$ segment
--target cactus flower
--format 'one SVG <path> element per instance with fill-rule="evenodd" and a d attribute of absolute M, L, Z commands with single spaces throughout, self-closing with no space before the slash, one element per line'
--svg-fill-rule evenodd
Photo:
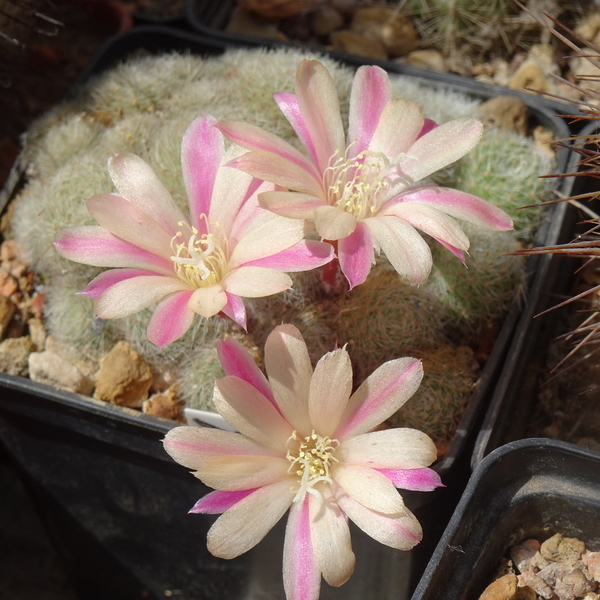
<path fill-rule="evenodd" d="M 461 158 L 477 144 L 482 132 L 482 124 L 473 118 L 458 119 L 435 127 L 424 116 L 418 104 L 391 96 L 391 86 L 386 72 L 376 66 L 362 66 L 357 71 L 351 92 L 348 133 L 345 137 L 335 83 L 326 68 L 317 60 L 303 60 L 298 67 L 296 78 L 296 94 L 285 92 L 275 94 L 274 98 L 306 149 L 307 157 L 278 137 L 251 125 L 231 120 L 220 121 L 216 126 L 229 138 L 250 151 L 229 163 L 237 168 L 291 190 L 263 192 L 258 198 L 262 206 L 282 216 L 313 220 L 322 239 L 336 242 L 340 266 L 351 288 L 365 281 L 377 252 L 383 251 L 398 273 L 411 283 L 419 285 L 427 279 L 432 265 L 431 250 L 416 229 L 433 237 L 463 261 L 470 242 L 455 219 L 462 219 L 496 230 L 512 229 L 512 221 L 503 211 L 479 198 L 457 190 L 417 184 L 433 173 Z"/>
<path fill-rule="evenodd" d="M 118 194 L 100 193 L 87 200 L 87 208 L 99 225 L 74 227 L 58 232 L 54 244 L 59 253 L 72 260 L 91 265 L 111 268 L 98 276 L 80 293 L 94 299 L 97 315 L 105 319 L 126 317 L 159 301 L 147 328 L 148 339 L 160 347 L 181 337 L 191 325 L 196 314 L 208 318 L 221 312 L 245 328 L 246 314 L 242 298 L 268 296 L 290 288 L 292 279 L 284 272 L 308 270 L 329 262 L 334 257 L 328 244 L 303 239 L 306 229 L 302 221 L 292 221 L 264 210 L 258 204 L 257 195 L 264 191 L 273 190 L 275 186 L 223 165 L 242 150 L 234 146 L 225 155 L 223 135 L 214 127 L 215 120 L 208 115 L 194 121 L 186 131 L 182 144 L 182 166 L 189 207 L 189 217 L 183 213 L 150 167 L 140 158 L 132 154 L 117 155 L 109 159 L 109 171 Z"/>
<path fill-rule="evenodd" d="M 419 387 L 423 372 L 420 360 L 401 358 L 384 363 L 352 394 L 352 367 L 345 347 L 323 355 L 313 370 L 304 340 L 295 326 L 281 325 L 268 336 L 265 349 L 266 378 L 240 344 L 230 338 L 220 343 L 218 351 L 226 376 L 217 380 L 213 399 L 218 411 L 241 434 L 200 427 L 178 427 L 171 430 L 164 441 L 167 452 L 179 463 L 194 470 L 194 475 L 216 490 L 199 500 L 190 513 L 221 514 L 208 533 L 208 550 L 217 557 L 232 559 L 254 547 L 289 509 L 283 556 L 283 579 L 288 600 L 313 600 L 319 597 L 321 574 L 330 585 L 340 586 L 352 575 L 355 559 L 351 546 L 348 518 L 374 539 L 395 549 L 408 550 L 421 541 L 422 529 L 413 514 L 406 508 L 396 487 L 430 492 L 441 484 L 438 474 L 428 467 L 436 458 L 436 449 L 429 436 L 409 428 L 372 430 L 399 409 Z"/>

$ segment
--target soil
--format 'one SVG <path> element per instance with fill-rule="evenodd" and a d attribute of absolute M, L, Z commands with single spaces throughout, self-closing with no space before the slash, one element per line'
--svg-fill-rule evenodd
<path fill-rule="evenodd" d="M 541 543 L 535 539 L 526 540 L 521 544 L 510 548 L 508 556 L 502 559 L 497 577 L 480 596 L 480 600 L 574 600 L 579 597 L 589 600 L 597 600 L 600 587 L 600 552 L 593 552 L 586 548 L 585 543 L 575 538 L 569 538 L 558 533 Z"/>

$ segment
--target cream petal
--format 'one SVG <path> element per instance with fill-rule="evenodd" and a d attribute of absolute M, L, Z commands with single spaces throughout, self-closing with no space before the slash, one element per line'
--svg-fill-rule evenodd
<path fill-rule="evenodd" d="M 314 212 L 315 226 L 322 239 L 329 240 L 336 240 L 344 238 L 353 233 L 357 225 L 357 220 L 353 215 L 333 206 L 326 205 L 316 208 Z"/>
<path fill-rule="evenodd" d="M 249 383 L 235 376 L 227 376 L 216 381 L 213 401 L 218 411 L 228 423 L 245 435 L 259 443 L 276 450 L 285 453 L 287 442 L 292 433 L 292 428 L 271 402 Z"/>
<path fill-rule="evenodd" d="M 398 173 L 407 179 L 407 183 L 411 185 L 434 173 L 440 169 L 451 164 L 461 158 L 477 145 L 482 135 L 483 127 L 481 123 L 475 119 L 465 118 L 451 121 L 435 128 L 417 140 L 411 147 L 408 152 L 409 157 L 400 162 L 398 166 Z"/>
<path fill-rule="evenodd" d="M 398 98 L 388 101 L 381 115 L 378 126 L 369 145 L 369 150 L 384 153 L 391 161 L 402 153 L 408 152 L 422 130 L 424 121 L 424 115 L 419 105 L 407 100 Z"/>
<path fill-rule="evenodd" d="M 355 500 L 371 510 L 386 514 L 393 514 L 403 511 L 404 503 L 400 495 L 391 481 L 376 470 L 361 466 L 336 463 L 332 470 L 332 478 Z"/>
<path fill-rule="evenodd" d="M 268 181 L 288 189 L 319 197 L 324 196 L 320 179 L 304 168 L 280 155 L 270 152 L 253 150 L 230 162 L 228 166 L 234 167 L 263 180 Z"/>
<path fill-rule="evenodd" d="M 223 456 L 265 456 L 281 458 L 282 453 L 266 447 L 238 433 L 203 427 L 180 426 L 172 429 L 165 436 L 163 443 L 166 451 L 176 462 L 191 469 L 199 470 L 206 461 Z"/>
<path fill-rule="evenodd" d="M 228 268 L 232 269 L 248 262 L 271 256 L 289 248 L 304 238 L 304 223 L 300 220 L 284 218 L 261 209 L 261 214 L 246 231 L 243 237 L 241 237 L 231 255 Z"/>
<path fill-rule="evenodd" d="M 192 295 L 188 303 L 189 308 L 196 313 L 206 318 L 209 318 L 219 313 L 224 308 L 227 303 L 227 296 L 222 285 L 217 284 L 210 286 L 196 289 Z"/>
<path fill-rule="evenodd" d="M 336 451 L 336 456 L 342 463 L 358 465 L 375 469 L 412 469 L 429 466 L 437 459 L 437 451 L 435 445 L 429 436 L 422 432 L 415 429 L 403 428 L 397 428 L 362 434 L 343 441 Z"/>
<path fill-rule="evenodd" d="M 338 440 L 342 441 L 354 436 L 370 431 L 397 411 L 417 391 L 423 376 L 423 368 L 419 360 L 407 357 L 386 362 L 373 372 L 359 387 L 350 399 L 335 436 Z"/>
<path fill-rule="evenodd" d="M 224 150 L 223 136 L 219 130 L 214 127 L 216 120 L 211 115 L 205 115 L 194 120 L 188 127 L 183 136 L 181 151 L 182 174 L 187 194 L 190 213 L 193 224 L 204 234 L 204 227 L 200 216 L 209 214 L 215 181 Z"/>
<path fill-rule="evenodd" d="M 294 219 L 313 219 L 315 209 L 325 205 L 324 200 L 312 195 L 295 192 L 272 191 L 259 194 L 259 202 L 262 207 L 283 217 Z"/>
<path fill-rule="evenodd" d="M 121 318 L 136 313 L 172 293 L 190 289 L 185 283 L 175 278 L 156 275 L 158 276 L 143 276 L 135 277 L 118 282 L 106 290 L 95 302 L 95 309 L 98 316 L 105 319 Z"/>
<path fill-rule="evenodd" d="M 319 171 L 323 172 L 328 166 L 330 158 L 336 150 L 345 148 L 344 131 L 340 111 L 336 86 L 331 76 L 325 66 L 317 60 L 303 60 L 298 67 L 296 77 L 296 96 L 298 105 L 316 152 Z"/>
<path fill-rule="evenodd" d="M 114 194 L 103 193 L 94 195 L 86 202 L 88 210 L 100 226 L 116 236 L 138 247 L 163 257 L 168 257 L 172 254 L 171 241 L 173 234 L 168 232 L 158 223 L 133 203 L 121 196 Z"/>
<path fill-rule="evenodd" d="M 309 414 L 314 430 L 322 436 L 333 436 L 341 417 L 347 405 L 352 389 L 352 366 L 347 351 L 343 348 L 325 354 L 318 362 L 310 383 L 309 398 Z"/>
<path fill-rule="evenodd" d="M 329 585 L 336 587 L 343 585 L 350 577 L 354 570 L 355 556 L 352 550 L 350 532 L 345 516 L 335 501 L 328 485 L 322 492 L 321 498 L 308 493 L 311 536 L 315 558 L 324 578 Z"/>
<path fill-rule="evenodd" d="M 125 153 L 112 156 L 108 161 L 108 171 L 113 182 L 120 194 L 135 204 L 156 222 L 162 224 L 165 229 L 174 235 L 178 230 L 178 222 L 187 220 L 183 213 L 176 204 L 171 195 L 148 164 L 143 159 L 133 154 Z"/>
<path fill-rule="evenodd" d="M 283 577 L 286 600 L 318 600 L 320 590 L 321 574 L 315 559 L 311 539 L 311 530 L 309 518 L 309 499 L 305 496 L 304 501 L 293 503 L 291 507 L 286 528 L 283 555 Z"/>
<path fill-rule="evenodd" d="M 399 550 L 409 550 L 422 540 L 422 529 L 419 523 L 412 513 L 406 508 L 402 511 L 394 515 L 386 515 L 370 510 L 346 494 L 342 493 L 337 496 L 338 504 L 350 519 L 363 531 L 377 541 L 383 544 Z"/>
<path fill-rule="evenodd" d="M 218 518 L 209 531 L 207 537 L 207 545 L 210 552 L 215 556 L 226 559 L 232 559 L 242 554 L 259 543 L 273 526 L 279 521 L 291 504 L 293 499 L 293 494 L 289 489 L 289 481 L 280 481 L 258 489 L 241 500 Z"/>
<path fill-rule="evenodd" d="M 398 217 L 389 216 L 370 218 L 365 221 L 371 232 L 377 245 L 384 253 L 396 271 L 411 284 L 420 285 L 426 281 L 432 267 L 432 256 L 428 245 L 414 227 Z"/>
<path fill-rule="evenodd" d="M 282 413 L 295 429 L 304 437 L 311 433 L 312 428 L 308 413 L 308 403 L 310 383 L 313 371 L 310 359 L 306 345 L 299 330 L 292 325 L 280 325 L 274 329 L 268 337 L 265 346 L 265 364 L 271 388 Z"/>
<path fill-rule="evenodd" d="M 348 144 L 353 144 L 353 156 L 368 147 L 378 126 L 383 111 L 386 105 L 391 98 L 391 86 L 387 73 L 381 68 L 374 66 L 361 66 L 357 71 L 353 82 L 350 99 L 349 115 Z"/>
<path fill-rule="evenodd" d="M 206 485 L 215 489 L 223 491 L 236 491 L 261 487 L 281 480 L 285 478 L 290 479 L 288 472 L 290 462 L 285 458 L 253 454 L 246 456 L 222 456 L 211 459 L 203 463 L 194 474 Z"/>
<path fill-rule="evenodd" d="M 423 231 L 434 238 L 461 250 L 468 250 L 469 246 L 469 240 L 462 230 L 457 222 L 453 218 L 434 208 L 412 202 L 398 202 L 400 203 L 391 204 L 378 214 L 384 216 L 390 215 L 398 217 L 404 220 L 412 226 Z"/>
<path fill-rule="evenodd" d="M 255 266 L 242 266 L 233 270 L 223 279 L 222 284 L 225 290 L 230 293 L 238 296 L 250 298 L 261 297 L 272 295 L 281 292 L 290 288 L 292 284 L 291 278 L 286 274 L 278 270 Z"/>

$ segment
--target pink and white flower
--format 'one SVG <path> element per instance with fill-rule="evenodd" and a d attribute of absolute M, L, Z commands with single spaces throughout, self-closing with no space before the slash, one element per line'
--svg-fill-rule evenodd
<path fill-rule="evenodd" d="M 116 155 L 109 160 L 108 169 L 118 193 L 99 193 L 87 201 L 87 208 L 99 226 L 81 226 L 63 230 L 56 236 L 54 245 L 63 256 L 80 263 L 111 268 L 94 279 L 81 294 L 94 299 L 97 315 L 106 319 L 126 317 L 160 301 L 150 320 L 147 331 L 148 339 L 160 347 L 181 337 L 191 325 L 196 314 L 208 318 L 221 312 L 246 328 L 246 313 L 242 298 L 268 296 L 290 288 L 292 279 L 284 272 L 309 270 L 329 262 L 334 257 L 328 244 L 304 240 L 305 224 L 270 213 L 258 205 L 257 194 L 275 189 L 275 185 L 258 180 L 243 172 L 222 165 L 240 154 L 241 149 L 234 146 L 225 155 L 223 135 L 214 127 L 215 119 L 209 115 L 194 121 L 186 131 L 182 144 L 183 177 L 188 196 L 189 216 L 184 214 L 148 164 L 133 154 Z"/>
<path fill-rule="evenodd" d="M 214 401 L 219 413 L 242 434 L 199 427 L 176 427 L 168 433 L 164 442 L 167 453 L 215 490 L 199 500 L 190 513 L 221 514 L 208 533 L 208 548 L 213 555 L 231 560 L 255 546 L 289 509 L 284 550 L 283 577 L 287 600 L 315 600 L 319 596 L 321 574 L 330 585 L 341 586 L 353 574 L 354 561 L 347 518 L 376 540 L 395 549 L 408 550 L 421 541 L 422 529 L 413 514 L 406 508 L 396 487 L 430 492 L 441 484 L 438 474 L 428 467 L 436 458 L 436 447 L 427 435 L 411 428 L 372 430 L 399 409 L 419 387 L 423 372 L 420 360 L 401 358 L 384 363 L 352 394 L 352 369 L 347 351 L 343 348 L 323 355 L 313 371 L 305 342 L 295 326 L 281 325 L 270 334 L 265 349 L 266 379 L 247 352 L 231 338 L 220 343 L 218 351 L 226 376 L 216 381 Z"/>
<path fill-rule="evenodd" d="M 414 284 L 424 283 L 432 267 L 431 249 L 415 229 L 428 233 L 463 261 L 470 242 L 455 219 L 461 219 L 495 230 L 511 230 L 513 222 L 504 212 L 481 199 L 458 190 L 416 184 L 468 153 L 480 140 L 482 124 L 471 118 L 458 119 L 432 128 L 417 104 L 404 99 L 392 98 L 390 82 L 384 70 L 374 66 L 358 68 L 351 92 L 348 135 L 345 139 L 335 83 L 326 68 L 316 60 L 303 60 L 296 71 L 296 94 L 285 92 L 275 94 L 274 98 L 306 149 L 307 157 L 278 137 L 251 125 L 231 120 L 220 121 L 216 126 L 229 138 L 250 151 L 230 163 L 243 171 L 292 190 L 264 192 L 258 197 L 261 205 L 282 216 L 313 220 L 322 239 L 337 242 L 337 257 L 351 288 L 365 281 L 377 253 L 383 251 L 399 274 Z"/>

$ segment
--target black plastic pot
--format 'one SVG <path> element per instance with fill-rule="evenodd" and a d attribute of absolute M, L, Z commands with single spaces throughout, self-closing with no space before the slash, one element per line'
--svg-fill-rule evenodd
<path fill-rule="evenodd" d="M 466 77 L 449 73 L 442 73 L 393 61 L 386 61 L 370 59 L 356 55 L 335 51 L 326 51 L 324 47 L 274 40 L 241 33 L 232 33 L 225 31 L 238 0 L 221 0 L 217 2 L 210 0 L 188 0 L 186 7 L 186 18 L 192 28 L 208 38 L 217 40 L 233 46 L 260 46 L 264 47 L 293 46 L 324 53 L 349 64 L 361 65 L 366 63 L 379 65 L 389 72 L 434 79 L 449 86 L 482 98 L 490 98 L 502 95 L 509 95 L 522 99 L 529 105 L 533 96 L 538 105 L 545 106 L 558 114 L 569 115 L 579 113 L 570 103 L 544 96 L 535 96 L 528 92 L 513 89 L 498 85 L 485 83 Z"/>
<path fill-rule="evenodd" d="M 508 442 L 526 437 L 527 429 L 537 401 L 540 383 L 548 375 L 546 362 L 548 349 L 552 340 L 556 313 L 552 311 L 540 316 L 536 316 L 562 301 L 568 292 L 577 264 L 573 258 L 557 255 L 545 255 L 540 262 L 531 291 L 527 298 L 498 381 L 476 440 L 471 463 L 473 468 L 492 450 Z M 560 203 L 564 217 L 555 242 L 548 244 L 565 243 L 575 238 L 578 223 L 590 217 L 567 203 Z M 597 178 L 577 176 L 565 179 L 567 196 L 575 196 L 599 189 Z M 568 173 L 576 172 L 580 156 L 573 151 L 569 162 Z M 581 136 L 598 128 L 596 123 L 592 123 L 582 130 Z"/>
<path fill-rule="evenodd" d="M 25 471 L 53 534 L 63 548 L 81 591 L 91 586 L 99 590 L 97 598 L 176 597 L 195 599 L 282 598 L 280 561 L 283 524 L 277 527 L 255 550 L 231 562 L 214 558 L 206 551 L 205 535 L 214 517 L 184 514 L 208 489 L 168 457 L 159 441 L 174 423 L 0 373 L 0 438 Z M 466 480 L 470 450 L 478 421 L 497 375 L 520 310 L 516 304 L 509 314 L 472 399 L 462 419 L 448 453 L 435 467 L 450 487 L 430 494 L 406 494 L 407 502 L 425 525 L 425 541 L 410 553 L 400 553 L 381 546 L 355 530 L 355 545 L 358 561 L 355 577 L 340 590 L 324 589 L 322 598 L 405 598 L 418 579 Z M 228 47 L 224 41 L 208 40 L 193 34 L 160 27 L 139 27 L 113 38 L 89 67 L 80 83 L 139 50 L 155 53 L 177 50 L 206 55 L 220 54 Z M 568 137 L 566 125 L 533 97 L 526 96 L 532 121 L 553 131 L 557 138 Z M 564 212 L 561 204 L 548 212 L 539 233 L 538 243 L 554 243 L 562 231 Z M 418 80 L 431 86 L 453 87 L 424 70 Z M 484 100 L 492 94 L 469 89 L 470 95 Z M 94 551 L 80 552 L 81 546 L 94 547 Z M 560 169 L 564 168 L 564 156 L 559 156 Z M 539 260 L 529 263 L 532 271 Z M 16 170 L 13 181 L 20 179 Z"/>
<path fill-rule="evenodd" d="M 476 600 L 491 581 L 508 548 L 529 538 L 536 538 L 541 541 L 557 533 L 583 540 L 591 551 L 600 551 L 600 454 L 572 445 L 545 439 L 528 439 L 508 444 L 494 451 L 482 461 L 474 472 L 411 600 Z"/>

